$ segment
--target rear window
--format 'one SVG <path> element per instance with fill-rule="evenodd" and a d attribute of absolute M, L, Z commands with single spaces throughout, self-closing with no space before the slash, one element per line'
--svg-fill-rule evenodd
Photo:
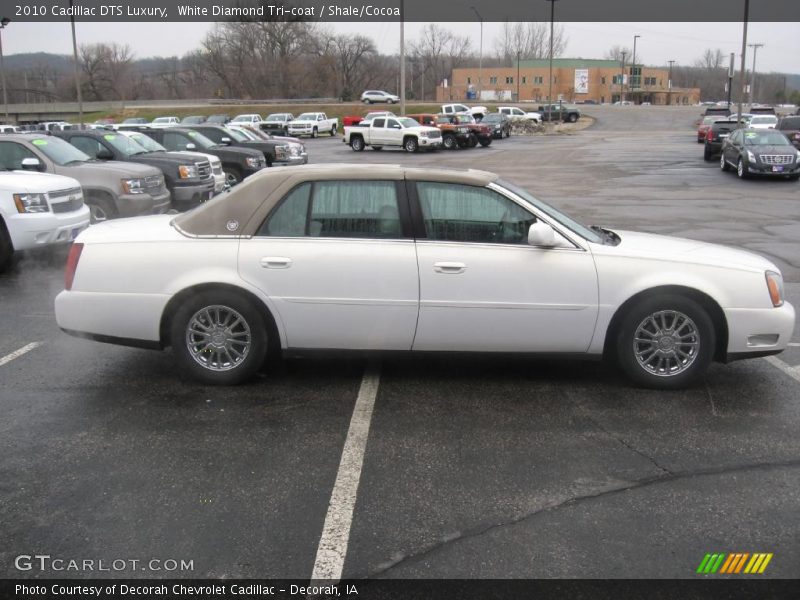
<path fill-rule="evenodd" d="M 780 129 L 800 129 L 800 116 L 796 117 L 786 117 L 781 120 L 779 126 Z"/>

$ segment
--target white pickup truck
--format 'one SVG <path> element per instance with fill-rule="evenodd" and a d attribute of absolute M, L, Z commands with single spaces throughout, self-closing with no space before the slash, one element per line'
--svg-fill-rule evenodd
<path fill-rule="evenodd" d="M 415 152 L 420 149 L 438 149 L 442 144 L 442 138 L 441 131 L 436 127 L 422 126 L 415 120 L 403 117 L 376 117 L 366 125 L 357 125 L 345 127 L 343 141 L 355 151 L 363 151 L 366 146 L 370 146 L 375 150 L 380 150 L 384 147 L 400 147 L 409 152 Z"/>
<path fill-rule="evenodd" d="M 541 123 L 542 118 L 540 113 L 531 111 L 525 111 L 517 107 L 507 106 L 498 106 L 498 112 L 505 115 L 507 117 L 512 120 L 527 120 L 536 123 Z"/>
<path fill-rule="evenodd" d="M 470 108 L 462 104 L 444 104 L 442 107 L 442 114 L 448 115 L 461 114 L 465 113 L 473 116 L 477 120 L 481 119 L 489 112 L 486 106 L 475 106 Z"/>
<path fill-rule="evenodd" d="M 315 138 L 322 133 L 328 133 L 332 136 L 336 135 L 338 128 L 338 119 L 335 118 L 329 119 L 325 113 L 319 112 L 312 112 L 308 113 L 303 113 L 298 117 L 287 124 L 288 135 L 297 137 L 306 135 Z"/>
<path fill-rule="evenodd" d="M 7 267 L 16 251 L 29 250 L 55 244 L 66 244 L 72 242 L 81 231 L 89 226 L 90 210 L 85 204 L 81 187 L 77 180 L 60 175 L 21 171 L 3 171 L 0 175 L 0 271 Z"/>

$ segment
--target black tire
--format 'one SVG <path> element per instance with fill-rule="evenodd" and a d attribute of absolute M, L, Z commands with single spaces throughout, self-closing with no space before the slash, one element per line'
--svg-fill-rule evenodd
<path fill-rule="evenodd" d="M 709 162 L 713 160 L 713 152 L 707 147 L 705 147 L 703 157 L 705 161 Z"/>
<path fill-rule="evenodd" d="M 0 219 L 0 274 L 6 270 L 13 264 L 14 250 L 10 236 L 2 219 Z"/>
<path fill-rule="evenodd" d="M 318 128 L 316 127 L 315 126 L 312 130 L 311 137 L 313 138 L 317 138 L 318 136 Z"/>
<path fill-rule="evenodd" d="M 466 140 L 458 140 L 458 142 L 457 144 L 459 148 L 463 149 L 467 147 L 468 145 L 468 141 Z"/>
<path fill-rule="evenodd" d="M 730 168 L 728 164 L 725 159 L 724 150 L 721 154 L 720 159 L 720 169 L 725 172 L 729 171 Z"/>
<path fill-rule="evenodd" d="M 616 354 L 621 368 L 631 380 L 644 387 L 659 389 L 680 389 L 695 383 L 703 376 L 712 360 L 715 351 L 716 335 L 711 318 L 702 306 L 688 297 L 676 294 L 665 294 L 644 299 L 627 311 L 616 336 Z M 689 321 L 678 320 L 677 332 L 683 331 L 682 344 L 676 344 L 670 328 L 676 326 L 675 316 L 676 312 Z M 660 324 L 663 336 L 653 335 L 652 339 L 659 341 L 649 345 L 634 340 L 651 338 L 650 332 L 657 332 Z M 677 351 L 672 349 L 677 346 L 683 348 L 684 357 L 679 357 Z M 637 357 L 637 351 L 642 354 L 643 365 Z M 656 348 L 645 356 L 649 346 Z M 649 364 L 649 360 L 656 360 L 656 365 Z M 674 374 L 669 374 L 669 370 L 674 370 Z M 696 342 L 695 348 L 689 345 Z"/>
<path fill-rule="evenodd" d="M 578 118 L 578 116 L 577 115 L 573 113 L 568 115 L 567 120 L 569 123 L 573 123 L 577 122 Z"/>
<path fill-rule="evenodd" d="M 283 136 L 287 137 L 289 132 L 288 133 L 288 128 L 284 127 L 283 130 Z"/>
<path fill-rule="evenodd" d="M 263 364 L 268 350 L 268 328 L 262 311 L 241 295 L 229 290 L 206 291 L 190 297 L 178 308 L 171 321 L 170 340 L 179 369 L 186 378 L 212 385 L 237 385 L 251 378 Z M 189 327 L 194 318 L 210 326 L 212 322 L 204 318 L 203 311 L 207 308 L 210 318 L 214 317 L 216 306 L 216 318 L 220 319 L 225 314 L 237 316 L 243 325 L 225 329 L 220 326 L 216 332 L 236 340 L 232 345 L 232 349 L 244 355 L 240 358 L 228 352 L 228 359 L 223 355 L 223 351 L 206 353 L 204 349 L 193 353 L 189 349 L 191 344 L 196 348 L 203 343 L 197 327 L 193 334 Z"/>
<path fill-rule="evenodd" d="M 372 146 L 372 150 L 375 151 L 380 151 L 384 148 L 381 146 Z"/>
<path fill-rule="evenodd" d="M 222 168 L 226 178 L 226 183 L 231 187 L 235 186 L 243 180 L 242 176 L 240 172 L 234 168 Z"/>
<path fill-rule="evenodd" d="M 359 152 L 363 151 L 365 147 L 365 143 L 362 137 L 357 135 L 351 138 L 350 145 L 353 151 Z"/>
<path fill-rule="evenodd" d="M 743 158 L 740 156 L 737 163 L 737 176 L 741 179 L 747 179 L 749 176 L 746 165 Z"/>
<path fill-rule="evenodd" d="M 337 131 L 337 129 L 336 125 L 333 125 L 331 130 L 330 132 L 330 136 L 333 137 L 336 135 Z"/>
<path fill-rule="evenodd" d="M 471 148 L 475 148 L 478 144 L 478 139 L 476 135 L 471 133 L 468 139 L 468 147 Z"/>
<path fill-rule="evenodd" d="M 112 201 L 105 197 L 91 196 L 86 199 L 86 203 L 90 210 L 90 224 L 97 224 L 117 217 L 118 213 Z"/>
<path fill-rule="evenodd" d="M 458 143 L 456 137 L 452 135 L 447 134 L 443 136 L 443 147 L 448 150 L 454 150 L 458 147 Z"/>
<path fill-rule="evenodd" d="M 368 98 L 364 100 L 364 103 L 368 105 L 372 103 L 370 99 L 368 99 Z"/>
<path fill-rule="evenodd" d="M 481 138 L 483 139 L 479 139 L 479 142 L 482 147 L 486 147 L 490 146 L 492 142 L 492 138 Z"/>
<path fill-rule="evenodd" d="M 411 153 L 415 153 L 419 149 L 419 145 L 417 139 L 413 137 L 409 137 L 404 140 L 403 146 L 405 151 Z"/>

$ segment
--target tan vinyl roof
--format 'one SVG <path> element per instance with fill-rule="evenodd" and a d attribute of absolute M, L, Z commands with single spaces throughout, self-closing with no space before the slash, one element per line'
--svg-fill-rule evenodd
<path fill-rule="evenodd" d="M 172 225 L 183 234 L 190 236 L 214 237 L 223 236 L 253 236 L 273 207 L 292 189 L 303 182 L 330 180 L 401 180 L 405 179 L 456 183 L 484 187 L 498 178 L 495 174 L 483 171 L 422 168 L 397 165 L 375 164 L 364 165 L 354 164 L 322 164 L 266 168 L 249 177 L 229 192 L 220 195 L 192 211 L 176 216 L 172 221 Z"/>

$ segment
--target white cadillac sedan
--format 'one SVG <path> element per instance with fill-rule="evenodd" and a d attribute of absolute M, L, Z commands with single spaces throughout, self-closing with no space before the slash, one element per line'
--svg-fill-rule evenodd
<path fill-rule="evenodd" d="M 234 189 L 185 214 L 120 219 L 93 226 L 79 236 L 68 258 L 65 290 L 55 298 L 57 323 L 67 333 L 100 341 L 160 349 L 171 346 L 182 373 L 208 384 L 237 384 L 251 377 L 274 350 L 314 349 L 515 352 L 615 358 L 634 383 L 657 388 L 680 388 L 699 380 L 711 362 L 775 354 L 785 349 L 794 328 L 795 309 L 784 301 L 782 276 L 773 263 L 748 252 L 690 240 L 584 226 L 492 173 L 374 165 L 310 165 L 289 169 L 264 169 Z"/>

